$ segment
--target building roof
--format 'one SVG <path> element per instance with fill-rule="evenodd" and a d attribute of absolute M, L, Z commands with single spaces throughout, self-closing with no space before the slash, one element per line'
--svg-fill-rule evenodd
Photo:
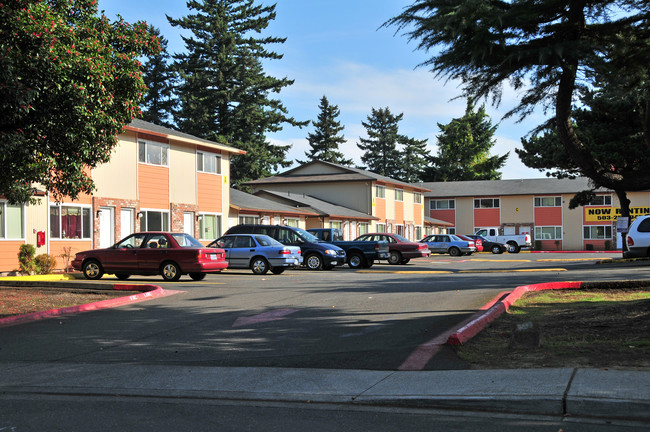
<path fill-rule="evenodd" d="M 315 198 L 305 194 L 299 194 L 287 192 L 282 192 L 266 190 L 261 190 L 256 194 L 269 196 L 273 199 L 281 200 L 283 202 L 298 206 L 306 210 L 310 210 L 322 216 L 333 217 L 340 217 L 348 219 L 369 220 L 378 220 L 378 218 L 371 215 Z"/>
<path fill-rule="evenodd" d="M 454 225 L 455 224 L 449 222 L 434 218 L 425 215 L 424 220 L 425 224 L 428 225 L 438 226 L 453 227 Z"/>
<path fill-rule="evenodd" d="M 169 128 L 151 123 L 140 119 L 134 119 L 126 126 L 126 130 L 145 133 L 159 136 L 163 138 L 172 139 L 193 144 L 198 144 L 214 148 L 214 149 L 239 154 L 245 154 L 245 151 L 227 145 L 221 144 Z"/>
<path fill-rule="evenodd" d="M 300 208 L 284 204 L 277 201 L 250 194 L 236 189 L 230 188 L 230 207 L 243 211 L 269 212 L 296 215 L 318 215 L 309 209 Z"/>
<path fill-rule="evenodd" d="M 510 195 L 527 195 L 572 194 L 593 188 L 589 178 L 582 177 L 574 179 L 540 178 L 534 179 L 494 180 L 470 181 L 442 182 L 433 182 L 417 183 L 416 185 L 431 190 L 423 195 L 428 198 L 451 197 L 505 196 Z M 598 188 L 598 192 L 607 192 L 605 188 Z"/>
<path fill-rule="evenodd" d="M 428 190 L 416 184 L 410 184 L 363 169 L 349 167 L 329 162 L 315 160 L 274 176 L 250 181 L 244 184 L 251 185 L 280 184 L 295 183 L 347 182 L 354 181 L 373 181 L 381 183 L 399 186 L 421 192 L 425 192 Z M 309 168 L 317 165 L 323 165 L 330 169 L 326 172 L 322 173 L 303 173 Z"/>

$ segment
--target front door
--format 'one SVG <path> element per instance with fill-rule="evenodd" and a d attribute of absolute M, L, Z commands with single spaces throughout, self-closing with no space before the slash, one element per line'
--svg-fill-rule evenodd
<path fill-rule="evenodd" d="M 120 237 L 125 238 L 134 232 L 134 209 L 130 208 L 121 208 L 121 228 Z"/>
<path fill-rule="evenodd" d="M 99 248 L 107 248 L 111 246 L 115 243 L 114 236 L 114 209 L 111 207 L 100 207 L 99 225 L 100 235 L 100 241 Z"/>
<path fill-rule="evenodd" d="M 183 215 L 183 225 L 184 233 L 185 233 L 193 237 L 195 236 L 194 227 L 194 213 L 192 212 L 185 212 Z"/>

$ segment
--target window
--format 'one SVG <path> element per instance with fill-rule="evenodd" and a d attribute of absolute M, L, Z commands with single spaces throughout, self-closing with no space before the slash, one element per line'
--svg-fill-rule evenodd
<path fill-rule="evenodd" d="M 139 162 L 155 165 L 168 166 L 168 153 L 169 147 L 167 144 L 141 140 L 139 143 L 139 149 L 138 158 Z"/>
<path fill-rule="evenodd" d="M 385 187 L 380 185 L 376 185 L 376 197 L 379 198 L 385 198 Z"/>
<path fill-rule="evenodd" d="M 200 239 L 206 239 L 213 240 L 221 236 L 221 215 L 207 214 L 202 214 L 201 216 L 199 231 L 200 229 Z"/>
<path fill-rule="evenodd" d="M 395 201 L 403 201 L 403 190 L 401 189 L 395 189 Z"/>
<path fill-rule="evenodd" d="M 454 209 L 455 207 L 455 200 L 431 200 L 430 203 L 430 210 L 447 209 Z"/>
<path fill-rule="evenodd" d="M 50 237 L 64 239 L 89 239 L 91 236 L 91 211 L 90 207 L 59 205 L 54 205 L 50 207 Z"/>
<path fill-rule="evenodd" d="M 414 227 L 414 234 L 415 240 L 418 240 L 422 238 L 422 227 L 418 226 Z"/>
<path fill-rule="evenodd" d="M 259 224 L 259 217 L 257 216 L 239 216 L 239 224 Z"/>
<path fill-rule="evenodd" d="M 484 198 L 480 199 L 475 199 L 474 202 L 474 207 L 475 209 L 486 208 L 499 208 L 500 206 L 500 199 L 498 198 Z"/>
<path fill-rule="evenodd" d="M 376 231 L 380 233 L 386 232 L 386 225 L 384 224 L 377 224 L 376 227 Z"/>
<path fill-rule="evenodd" d="M 449 234 L 456 234 L 456 228 L 454 227 L 450 228 L 447 228 L 446 232 Z"/>
<path fill-rule="evenodd" d="M 557 196 L 559 197 L 535 197 L 534 200 L 534 206 L 537 207 L 560 207 L 562 206 L 562 202 L 561 197 Z"/>
<path fill-rule="evenodd" d="M 597 195 L 590 201 L 588 205 L 593 206 L 611 206 L 612 204 L 612 199 L 611 195 Z"/>
<path fill-rule="evenodd" d="M 360 235 L 367 234 L 369 231 L 369 224 L 367 223 L 359 223 L 358 228 L 358 235 Z"/>
<path fill-rule="evenodd" d="M 535 240 L 562 240 L 562 226 L 550 226 L 548 227 L 535 227 Z"/>
<path fill-rule="evenodd" d="M 423 203 L 422 202 L 422 194 L 418 192 L 414 192 L 414 203 L 419 204 Z"/>
<path fill-rule="evenodd" d="M 612 225 L 601 226 L 597 226 L 584 226 L 584 240 L 604 240 L 612 238 Z"/>
<path fill-rule="evenodd" d="M 294 227 L 298 227 L 299 225 L 299 219 L 295 218 L 285 218 L 284 225 L 287 226 Z"/>
<path fill-rule="evenodd" d="M 169 231 L 169 213 L 165 211 L 142 211 L 143 215 L 141 219 L 141 231 Z"/>
<path fill-rule="evenodd" d="M 24 238 L 24 230 L 23 205 L 11 205 L 6 202 L 0 202 L 0 238 L 5 239 L 20 239 Z"/>
<path fill-rule="evenodd" d="M 200 151 L 197 151 L 197 171 L 201 172 L 217 174 L 221 174 L 221 156 L 217 154 Z"/>
<path fill-rule="evenodd" d="M 395 225 L 396 233 L 397 234 L 403 236 L 405 235 L 405 227 L 402 225 Z"/>
<path fill-rule="evenodd" d="M 339 229 L 339 231 L 342 227 L 342 222 L 340 221 L 330 221 L 330 228 L 335 229 Z"/>

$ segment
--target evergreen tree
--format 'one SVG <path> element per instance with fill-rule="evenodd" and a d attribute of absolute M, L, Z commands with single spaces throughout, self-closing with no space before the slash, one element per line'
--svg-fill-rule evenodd
<path fill-rule="evenodd" d="M 319 108 L 320 110 L 317 121 L 313 122 L 315 129 L 314 133 L 309 133 L 307 139 L 311 147 L 310 151 L 305 153 L 309 161 L 314 160 L 321 160 L 347 166 L 353 165 L 353 159 L 346 159 L 344 154 L 339 150 L 339 146 L 345 142 L 344 135 L 337 135 L 345 129 L 336 118 L 340 115 L 340 111 L 337 105 L 331 105 L 324 95 L 320 101 Z M 306 161 L 298 161 L 302 164 Z"/>
<path fill-rule="evenodd" d="M 431 156 L 427 148 L 427 139 L 421 140 L 404 136 L 400 136 L 398 141 L 403 147 L 400 151 L 400 160 L 402 167 L 399 175 L 396 179 L 409 183 L 415 183 L 424 181 L 424 174 L 428 161 Z"/>
<path fill-rule="evenodd" d="M 267 48 L 271 45 L 285 43 L 285 38 L 259 36 L 275 17 L 275 6 L 256 6 L 253 0 L 190 0 L 187 4 L 189 9 L 197 12 L 180 19 L 167 18 L 173 26 L 178 26 L 191 32 L 191 36 L 183 36 L 187 52 L 176 56 L 175 68 L 179 71 L 181 82 L 177 90 L 180 106 L 175 115 L 175 121 L 180 130 L 206 139 L 223 142 L 244 150 L 248 154 L 233 156 L 231 163 L 231 183 L 236 186 L 244 181 L 272 175 L 279 167 L 288 167 L 291 163 L 286 160 L 286 154 L 290 146 L 274 146 L 266 141 L 266 134 L 281 130 L 283 122 L 295 126 L 304 126 L 308 122 L 299 122 L 287 115 L 287 111 L 280 101 L 272 98 L 272 93 L 279 93 L 283 88 L 293 84 L 293 80 L 276 78 L 265 74 L 262 61 L 282 59 L 281 55 Z"/>
<path fill-rule="evenodd" d="M 399 173 L 401 169 L 400 156 L 397 147 L 397 143 L 399 139 L 399 128 L 398 123 L 403 119 L 403 112 L 398 115 L 393 115 L 388 107 L 378 109 L 372 108 L 371 113 L 367 118 L 367 122 L 361 122 L 366 129 L 368 138 L 360 138 L 360 142 L 356 145 L 365 152 L 361 157 L 361 161 L 367 165 L 367 169 L 378 174 L 386 176 L 394 176 Z"/>
<path fill-rule="evenodd" d="M 499 180 L 502 176 L 498 171 L 504 165 L 509 154 L 502 156 L 490 156 L 489 153 L 495 142 L 493 138 L 496 128 L 490 121 L 483 104 L 476 112 L 473 101 L 469 98 L 464 116 L 456 119 L 445 125 L 437 123 L 442 133 L 437 136 L 438 142 L 438 155 L 431 158 L 431 166 L 426 169 L 425 177 L 427 181 Z"/>
<path fill-rule="evenodd" d="M 159 125 L 167 127 L 172 127 L 172 115 L 176 104 L 176 100 L 173 93 L 176 80 L 176 75 L 171 68 L 169 64 L 170 56 L 167 51 L 168 42 L 164 37 L 160 35 L 160 30 L 154 27 L 150 27 L 150 31 L 160 39 L 161 52 L 152 57 L 144 64 L 143 71 L 143 80 L 148 89 L 143 101 L 140 106 L 142 113 L 141 119 Z"/>

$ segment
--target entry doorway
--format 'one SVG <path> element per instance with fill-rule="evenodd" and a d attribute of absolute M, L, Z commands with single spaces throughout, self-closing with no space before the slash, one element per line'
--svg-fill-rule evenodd
<path fill-rule="evenodd" d="M 99 247 L 102 248 L 107 248 L 111 246 L 115 243 L 114 232 L 115 232 L 114 213 L 114 208 L 110 207 L 100 207 L 99 218 L 99 232 L 100 230 Z"/>
<path fill-rule="evenodd" d="M 134 232 L 134 209 L 130 208 L 121 208 L 121 217 L 120 221 L 121 225 L 121 230 L 120 235 L 122 239 L 126 237 Z"/>
<path fill-rule="evenodd" d="M 192 212 L 185 212 L 183 215 L 183 225 L 184 233 L 185 233 L 194 237 L 195 235 L 194 217 L 194 213 Z"/>

